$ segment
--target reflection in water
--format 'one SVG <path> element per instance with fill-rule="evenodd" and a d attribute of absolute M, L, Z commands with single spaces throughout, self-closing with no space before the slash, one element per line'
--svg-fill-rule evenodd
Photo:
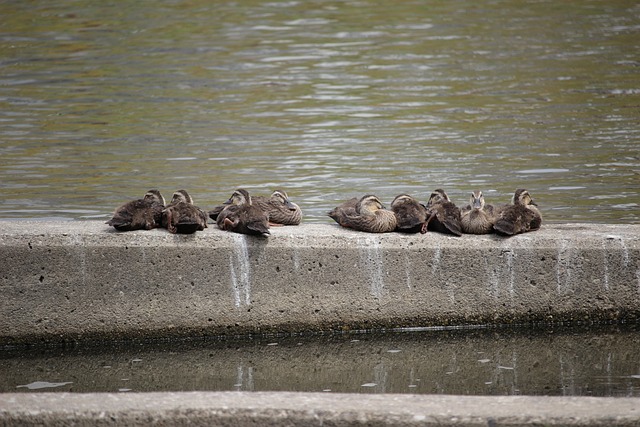
<path fill-rule="evenodd" d="M 477 4 L 466 2 L 311 2 L 286 1 L 194 2 L 160 2 L 151 8 L 141 2 L 123 1 L 116 7 L 103 2 L 2 2 L 0 12 L 6 19 L 0 34 L 0 190 L 3 196 L 0 217 L 108 218 L 114 207 L 155 187 L 167 193 L 186 187 L 204 207 L 220 203 L 239 185 L 265 195 L 282 186 L 305 211 L 305 221 L 328 221 L 324 212 L 353 195 L 374 192 L 387 202 L 403 191 L 425 200 L 433 188 L 444 187 L 456 202 L 463 203 L 473 189 L 482 189 L 490 203 L 506 203 L 517 186 L 527 186 L 551 221 L 637 222 L 640 161 L 639 81 L 638 68 L 640 5 L 625 1 L 550 2 L 502 0 Z"/>
<path fill-rule="evenodd" d="M 325 391 L 338 392 L 497 395 L 521 395 L 640 396 L 640 340 L 636 328 L 601 327 L 588 330 L 565 329 L 557 330 L 432 331 L 354 335 L 250 339 L 235 341 L 166 342 L 150 345 L 122 344 L 118 347 L 0 351 L 0 392 L 20 392 L 46 385 L 45 391 L 112 392 L 125 389 L 132 391 Z"/>

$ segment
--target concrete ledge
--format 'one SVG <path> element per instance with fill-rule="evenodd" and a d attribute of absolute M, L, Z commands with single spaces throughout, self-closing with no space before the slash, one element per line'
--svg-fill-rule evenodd
<path fill-rule="evenodd" d="M 377 235 L 355 232 L 332 225 L 319 224 L 274 228 L 269 239 L 243 236 L 218 230 L 215 225 L 194 235 L 172 235 L 163 230 L 118 233 L 98 221 L 49 222 L 29 221 L 0 221 L 0 288 L 3 297 L 0 303 L 0 344 L 52 343 L 80 339 L 126 339 L 191 336 L 195 335 L 318 331 L 491 323 L 624 320 L 635 321 L 640 315 L 640 225 L 567 224 L 545 225 L 539 231 L 506 239 L 495 235 L 452 237 L 440 234 L 408 235 L 394 233 Z"/>
<path fill-rule="evenodd" d="M 274 426 L 417 426 L 602 426 L 637 426 L 640 421 L 640 407 L 637 399 L 623 398 L 522 397 L 518 396 L 492 397 L 394 395 L 371 395 L 300 393 L 195 392 L 191 393 L 87 394 L 48 393 L 38 394 L 0 394 L 0 425 L 64 425 L 87 426 L 118 425 L 141 426 L 145 425 Z"/>

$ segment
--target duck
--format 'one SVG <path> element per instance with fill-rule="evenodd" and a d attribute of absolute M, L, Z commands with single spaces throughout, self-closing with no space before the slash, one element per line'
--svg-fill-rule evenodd
<path fill-rule="evenodd" d="M 470 200 L 470 204 L 461 209 L 461 221 L 460 221 L 462 232 L 469 234 L 487 234 L 493 232 L 493 225 L 496 219 L 494 206 L 486 203 L 482 191 L 475 191 L 471 193 Z"/>
<path fill-rule="evenodd" d="M 252 198 L 252 202 L 254 203 L 269 215 L 269 226 L 292 225 L 299 225 L 302 219 L 302 212 L 300 207 L 295 203 L 291 202 L 285 190 L 274 190 L 270 197 L 257 196 Z"/>
<path fill-rule="evenodd" d="M 270 225 L 299 225 L 302 219 L 302 212 L 300 207 L 295 203 L 291 202 L 287 194 L 284 190 L 275 190 L 269 198 L 258 196 L 253 199 L 254 203 L 269 215 L 269 221 Z"/>
<path fill-rule="evenodd" d="M 517 189 L 512 198 L 511 204 L 501 208 L 499 212 L 493 228 L 499 234 L 506 236 L 510 236 L 539 229 L 542 223 L 542 215 L 527 189 Z"/>
<path fill-rule="evenodd" d="M 409 233 L 415 233 L 419 232 L 423 234 L 427 232 L 429 213 L 426 207 L 413 197 L 407 194 L 400 194 L 394 198 L 391 204 L 391 209 L 395 214 L 397 223 L 396 228 L 397 231 Z"/>
<path fill-rule="evenodd" d="M 252 203 L 255 204 L 269 215 L 269 226 L 295 225 L 299 225 L 302 219 L 302 213 L 301 209 L 297 204 L 290 201 L 286 191 L 280 189 L 273 191 L 270 197 L 258 196 L 252 197 Z M 207 213 L 212 220 L 216 221 L 219 214 L 226 205 L 223 204 L 215 207 Z"/>
<path fill-rule="evenodd" d="M 143 198 L 134 200 L 126 203 L 117 208 L 114 213 L 113 218 L 105 223 L 113 227 L 119 231 L 148 230 L 160 227 L 162 220 L 162 212 L 165 207 L 165 200 L 158 189 L 151 189 L 144 194 Z"/>
<path fill-rule="evenodd" d="M 182 189 L 173 193 L 171 201 L 163 211 L 162 220 L 162 226 L 166 228 L 171 234 L 192 234 L 197 231 L 201 231 L 207 228 L 207 216 L 205 211 L 194 205 L 193 199 L 186 190 Z"/>
<path fill-rule="evenodd" d="M 360 199 L 356 197 L 354 197 L 344 202 L 327 213 L 327 215 L 331 218 L 337 223 L 341 225 L 346 221 L 347 216 L 356 216 L 356 208 Z"/>
<path fill-rule="evenodd" d="M 429 216 L 427 229 L 433 231 L 461 236 L 462 234 L 460 221 L 461 217 L 459 208 L 451 201 L 443 189 L 436 189 L 430 196 L 429 200 L 426 207 L 429 212 Z"/>
<path fill-rule="evenodd" d="M 238 189 L 233 192 L 231 196 L 224 204 L 226 205 L 215 218 L 219 229 L 248 235 L 267 236 L 270 234 L 269 227 L 269 215 L 254 203 L 248 191 L 244 189 Z"/>
<path fill-rule="evenodd" d="M 377 196 L 371 194 L 367 194 L 356 201 L 354 208 L 354 200 L 350 199 L 327 214 L 337 222 L 340 226 L 360 231 L 375 233 L 381 233 L 395 231 L 397 224 L 396 215 L 391 211 L 386 209 Z"/>

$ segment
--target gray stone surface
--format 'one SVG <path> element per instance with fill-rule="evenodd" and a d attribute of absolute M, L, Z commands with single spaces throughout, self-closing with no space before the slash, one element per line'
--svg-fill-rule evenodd
<path fill-rule="evenodd" d="M 212 393 L 188 393 L 88 394 L 47 393 L 41 394 L 0 394 L 0 425 L 64 425 L 87 426 L 120 425 L 138 426 L 149 425 L 268 426 L 523 426 L 541 425 L 558 426 L 637 426 L 640 421 L 640 406 L 637 399 L 621 398 L 558 398 L 513 396 L 493 397 L 395 395 L 320 394 L 316 393 L 248 393 L 244 392 Z"/>
<path fill-rule="evenodd" d="M 355 232 L 324 223 L 274 228 L 270 238 L 248 237 L 218 230 L 213 226 L 192 236 L 172 235 L 161 229 L 119 233 L 98 221 L 0 221 L 0 287 L 3 297 L 0 301 L 0 344 L 56 342 L 78 339 L 126 339 L 199 335 L 340 330 L 462 324 L 565 321 L 635 320 L 640 313 L 640 225 L 564 224 L 545 225 L 538 231 L 506 239 L 493 235 L 452 237 L 440 234 L 408 235 L 393 233 L 378 235 Z"/>
<path fill-rule="evenodd" d="M 173 236 L 162 230 L 116 233 L 100 222 L 28 222 L 0 221 L 0 344 L 51 343 L 77 339 L 114 339 L 172 337 L 207 334 L 227 334 L 363 328 L 577 320 L 635 320 L 640 313 L 640 225 L 545 225 L 541 231 L 506 239 L 495 236 L 466 236 L 456 238 L 440 235 L 363 234 L 323 224 L 276 228 L 269 239 L 245 237 L 219 231 L 213 227 L 192 236 Z M 494 397 L 293 393 L 192 392 L 186 393 L 88 393 L 0 393 L 0 425 L 135 425 L 302 426 L 391 425 L 510 426 L 523 425 L 594 426 L 598 425 L 633 426 L 640 424 L 640 402 L 632 398 Z"/>

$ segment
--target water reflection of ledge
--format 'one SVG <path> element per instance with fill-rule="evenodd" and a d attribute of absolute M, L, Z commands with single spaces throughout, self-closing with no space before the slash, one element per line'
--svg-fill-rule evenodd
<path fill-rule="evenodd" d="M 158 343 L 144 346 L 129 343 L 116 346 L 13 352 L 5 353 L 0 368 L 3 386 L 0 392 L 28 391 L 17 387 L 38 380 L 60 381 L 59 391 L 89 392 L 146 391 L 324 391 L 358 393 L 394 393 L 496 395 L 640 396 L 640 380 L 637 370 L 637 355 L 640 350 L 640 341 L 634 328 L 601 327 L 588 330 L 567 329 L 527 330 L 442 331 L 414 333 L 362 334 L 241 340 Z"/>

